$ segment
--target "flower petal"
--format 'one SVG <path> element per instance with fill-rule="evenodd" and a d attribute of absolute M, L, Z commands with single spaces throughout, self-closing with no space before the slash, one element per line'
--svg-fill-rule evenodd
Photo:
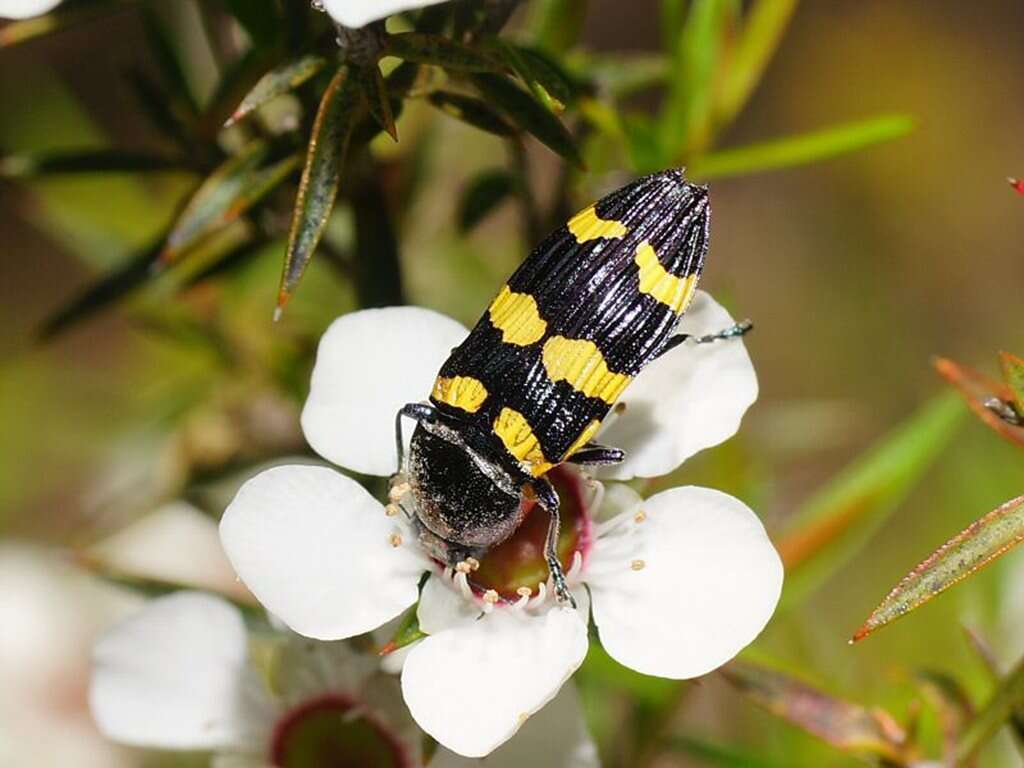
<path fill-rule="evenodd" d="M 413 10 L 438 3 L 444 0 L 322 0 L 323 8 L 337 22 L 349 28 L 358 28 L 401 11 Z"/>
<path fill-rule="evenodd" d="M 773 613 L 781 591 L 783 572 L 781 561 L 757 516 L 741 501 L 718 491 L 693 486 L 668 490 L 646 500 L 641 513 L 622 518 L 619 526 L 596 540 L 583 577 L 590 587 L 594 618 L 602 643 L 610 655 L 625 665 L 644 673 L 678 680 L 706 674 L 730 659 L 760 633 Z"/>
<path fill-rule="evenodd" d="M 433 573 L 421 591 L 417 611 L 417 619 L 421 630 L 428 635 L 432 635 L 454 626 L 474 621 L 480 616 L 480 608 L 458 592 L 442 577 Z"/>
<path fill-rule="evenodd" d="M 183 592 L 154 600 L 141 612 L 116 626 L 96 644 L 89 705 L 102 732 L 113 740 L 132 745 L 171 749 L 208 749 L 241 743 L 247 734 L 245 705 L 249 673 L 246 630 L 239 611 L 222 599 L 196 592 Z"/>
<path fill-rule="evenodd" d="M 385 476 L 396 471 L 397 458 L 394 435 L 396 414 L 403 405 L 424 400 L 429 396 L 438 371 L 453 348 L 461 342 L 468 332 L 460 323 L 435 312 L 415 306 L 365 310 L 347 314 L 334 321 L 320 341 L 309 394 L 301 416 L 302 428 L 309 443 L 320 455 L 334 463 L 361 473 Z M 405 434 L 411 434 L 410 425 L 405 424 Z"/>
<path fill-rule="evenodd" d="M 19 19 L 29 18 L 47 13 L 60 4 L 61 0 L 0 0 L 0 18 Z"/>
<path fill-rule="evenodd" d="M 224 553 L 218 534 L 216 521 L 187 502 L 174 500 L 102 541 L 89 551 L 89 557 L 97 559 L 105 566 L 127 575 L 157 580 L 173 584 L 214 591 L 243 600 L 252 598 L 240 584 Z M 186 559 L 181 556 L 182 551 L 190 554 Z"/>
<path fill-rule="evenodd" d="M 513 738 L 490 755 L 486 762 L 487 768 L 522 768 L 526 766 L 543 766 L 547 768 L 599 768 L 600 764 L 596 747 L 586 727 L 575 686 L 570 684 L 564 686 L 555 698 L 545 707 L 543 715 L 531 718 Z M 430 764 L 431 768 L 472 768 L 479 765 L 477 761 L 464 758 L 442 748 Z"/>
<path fill-rule="evenodd" d="M 418 580 L 426 564 L 400 517 L 387 517 L 382 506 L 354 481 L 328 468 L 309 466 L 287 466 L 266 470 L 244 484 L 225 512 L 220 525 L 222 543 L 234 569 L 262 604 L 298 633 L 325 641 L 350 637 L 376 628 L 416 602 Z"/>
<path fill-rule="evenodd" d="M 695 453 L 724 441 L 736 432 L 744 413 L 757 398 L 758 386 L 753 366 L 742 340 L 732 339 L 699 345 L 687 342 L 649 365 L 625 391 L 620 401 L 626 409 L 601 431 L 598 442 L 624 449 L 626 457 L 623 463 L 600 469 L 599 477 L 620 479 L 660 476 L 673 470 Z M 694 335 L 710 334 L 730 326 L 734 319 L 705 292 L 699 291 L 682 320 L 677 331 Z"/>
<path fill-rule="evenodd" d="M 549 702 L 584 659 L 587 649 L 587 627 L 584 615 L 569 608 L 552 608 L 539 615 L 529 615 L 521 610 L 499 607 L 481 620 L 444 630 L 419 642 L 408 655 L 402 673 L 402 688 L 407 705 L 419 725 L 448 749 L 467 757 L 479 757 L 489 753 L 514 735 L 532 714 Z"/>

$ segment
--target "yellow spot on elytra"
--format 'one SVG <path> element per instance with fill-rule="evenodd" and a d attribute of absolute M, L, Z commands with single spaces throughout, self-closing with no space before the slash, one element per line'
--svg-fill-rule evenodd
<path fill-rule="evenodd" d="M 562 460 L 566 460 L 574 454 L 581 448 L 587 444 L 600 428 L 601 424 L 600 420 L 592 420 L 584 429 L 577 439 L 570 446 Z"/>
<path fill-rule="evenodd" d="M 683 278 L 671 274 L 661 264 L 653 247 L 646 241 L 638 246 L 635 256 L 635 262 L 639 269 L 639 289 L 641 293 L 650 295 L 658 301 L 667 306 L 678 314 L 685 310 L 694 294 L 697 280 L 696 274 Z"/>
<path fill-rule="evenodd" d="M 450 378 L 438 377 L 435 382 L 432 393 L 432 399 L 470 413 L 476 412 L 486 400 L 489 394 L 483 383 L 472 377 L 458 375 Z"/>
<path fill-rule="evenodd" d="M 628 231 L 623 223 L 613 220 L 605 220 L 598 218 L 594 205 L 592 205 L 578 213 L 570 219 L 567 225 L 569 230 L 579 243 L 601 238 L 608 238 L 613 239 L 623 237 Z"/>
<path fill-rule="evenodd" d="M 490 306 L 489 313 L 492 324 L 502 332 L 503 342 L 525 347 L 540 340 L 546 331 L 548 325 L 540 316 L 537 304 L 534 298 L 528 294 L 513 292 L 506 284 Z"/>
<path fill-rule="evenodd" d="M 527 466 L 532 475 L 541 476 L 554 466 L 544 455 L 538 440 L 526 418 L 521 413 L 505 406 L 493 423 L 493 430 L 502 442 L 509 454 Z"/>
<path fill-rule="evenodd" d="M 631 380 L 631 376 L 610 372 L 601 352 L 593 342 L 588 340 L 574 340 L 559 336 L 553 336 L 545 342 L 542 355 L 543 364 L 548 375 L 554 382 L 565 381 L 575 390 L 587 396 L 599 398 L 609 404 L 613 404 Z"/>

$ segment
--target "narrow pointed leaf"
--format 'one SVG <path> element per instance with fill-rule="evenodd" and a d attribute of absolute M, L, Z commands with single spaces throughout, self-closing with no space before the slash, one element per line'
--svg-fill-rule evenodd
<path fill-rule="evenodd" d="M 664 157 L 663 165 L 677 162 L 704 146 L 710 137 L 710 118 L 712 105 L 714 80 L 717 70 L 726 22 L 730 15 L 733 0 L 692 0 L 686 20 L 671 49 L 673 73 L 664 108 L 659 118 L 659 144 Z M 671 16 L 680 12 L 673 10 Z"/>
<path fill-rule="evenodd" d="M 222 128 L 231 123 L 231 117 L 237 109 L 239 104 L 255 87 L 271 68 L 278 63 L 279 54 L 276 49 L 253 47 L 225 68 L 213 94 L 198 120 L 197 133 L 201 140 L 211 143 L 215 143 Z"/>
<path fill-rule="evenodd" d="M 394 141 L 398 142 L 398 136 L 386 83 L 378 67 L 374 62 L 359 70 L 359 79 L 363 97 L 370 114 L 380 127 L 389 134 Z"/>
<path fill-rule="evenodd" d="M 510 80 L 502 76 L 487 74 L 473 75 L 473 81 L 483 97 L 493 103 L 507 115 L 520 129 L 530 133 L 554 152 L 568 159 L 580 168 L 584 166 L 583 160 L 572 136 L 562 123 L 546 108 Z"/>
<path fill-rule="evenodd" d="M 378 650 L 378 655 L 385 656 L 427 637 L 426 633 L 421 630 L 418 619 L 417 606 L 413 606 L 406 612 L 390 640 Z"/>
<path fill-rule="evenodd" d="M 296 153 L 266 167 L 261 166 L 269 151 L 269 147 L 264 141 L 253 142 L 227 161 L 202 183 L 176 221 L 161 257 L 161 262 L 165 264 L 173 263 L 186 251 L 212 232 L 225 227 L 243 215 L 299 167 L 300 157 Z"/>
<path fill-rule="evenodd" d="M 794 516 L 778 544 L 787 572 L 782 603 L 788 607 L 801 600 L 855 555 L 900 504 L 913 487 L 921 480 L 951 438 L 963 412 L 953 397 L 943 396 L 932 401 L 847 467 L 834 479 L 802 505 Z"/>
<path fill-rule="evenodd" d="M 1000 352 L 1000 358 L 1003 372 L 1004 380 L 1013 393 L 1015 403 L 1019 412 L 1024 414 L 1024 359 L 1007 352 Z"/>
<path fill-rule="evenodd" d="M 464 192 L 459 208 L 458 223 L 460 231 L 464 233 L 472 229 L 502 203 L 512 195 L 516 187 L 515 180 L 506 170 L 490 170 L 477 175 Z"/>
<path fill-rule="evenodd" d="M 939 548 L 904 577 L 854 634 L 853 641 L 860 640 L 879 628 L 906 615 L 960 581 L 975 573 L 1024 541 L 1024 495 L 1008 502 L 973 523 Z"/>
<path fill-rule="evenodd" d="M 1022 659 L 999 683 L 987 700 L 979 709 L 978 713 L 961 733 L 957 744 L 955 765 L 963 765 L 972 760 L 979 750 L 992 739 L 1003 726 L 1009 723 L 1024 704 L 1024 659 Z"/>
<path fill-rule="evenodd" d="M 389 36 L 385 44 L 385 55 L 394 56 L 408 62 L 433 65 L 457 72 L 499 72 L 503 70 L 502 64 L 490 55 L 481 51 L 441 35 L 408 32 Z"/>
<path fill-rule="evenodd" d="M 576 87 L 568 75 L 554 62 L 541 53 L 529 48 L 508 43 L 496 37 L 489 46 L 522 80 L 530 89 L 540 102 L 555 112 L 561 112 L 572 98 Z"/>
<path fill-rule="evenodd" d="M 78 151 L 69 151 L 41 154 L 12 155 L 0 158 L 0 177 L 27 177 L 61 174 L 119 173 L 141 173 L 172 170 L 188 170 L 188 165 L 183 159 L 159 154 L 125 151 L 117 149 L 87 149 Z"/>
<path fill-rule="evenodd" d="M 296 202 L 275 313 L 278 317 L 298 284 L 314 252 L 335 202 L 348 141 L 353 127 L 355 117 L 354 98 L 357 90 L 347 67 L 342 66 L 336 73 L 324 94 L 315 120 Z"/>
<path fill-rule="evenodd" d="M 322 70 L 327 64 L 327 58 L 315 55 L 309 55 L 280 66 L 265 74 L 248 93 L 234 111 L 228 120 L 227 125 L 235 123 L 273 99 L 300 86 Z"/>
<path fill-rule="evenodd" d="M 428 102 L 450 116 L 482 130 L 501 136 L 510 136 L 515 134 L 515 128 L 501 115 L 480 99 L 462 94 L 448 91 L 435 91 L 429 95 Z"/>
<path fill-rule="evenodd" d="M 661 85 L 666 81 L 671 71 L 669 59 L 662 54 L 633 53 L 629 54 L 618 54 L 592 57 L 586 61 L 585 70 L 588 76 L 600 84 L 602 88 L 616 98 L 621 98 L 646 89 Z"/>
<path fill-rule="evenodd" d="M 702 180 L 769 171 L 798 166 L 825 160 L 899 138 L 908 134 L 913 128 L 913 121 L 906 115 L 888 115 L 813 132 L 738 148 L 714 152 L 695 158 L 689 166 L 689 176 Z"/>
<path fill-rule="evenodd" d="M 733 51 L 717 98 L 716 117 L 721 124 L 728 124 L 746 103 L 761 79 L 779 44 L 791 18 L 798 4 L 798 0 L 756 0 L 745 16 L 741 33 Z"/>
<path fill-rule="evenodd" d="M 1004 438 L 1018 446 L 1024 446 L 1024 426 L 1014 423 L 1017 415 L 1011 406 L 1015 401 L 1015 393 L 1009 386 L 984 375 L 972 369 L 961 366 L 949 359 L 939 358 L 933 362 L 938 373 L 957 389 L 972 411 L 980 420 Z M 992 405 L 999 407 L 997 412 Z"/>
<path fill-rule="evenodd" d="M 844 752 L 872 754 L 901 765 L 905 764 L 904 746 L 905 734 L 895 720 L 884 711 L 867 708 L 833 696 L 780 672 L 749 664 L 733 662 L 722 669 L 721 673 L 730 683 L 748 698 L 770 712 Z"/>

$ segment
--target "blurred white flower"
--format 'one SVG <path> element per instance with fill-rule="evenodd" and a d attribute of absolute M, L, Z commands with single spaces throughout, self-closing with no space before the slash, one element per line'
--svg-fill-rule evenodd
<path fill-rule="evenodd" d="M 113 629 L 97 644 L 90 702 L 97 722 L 110 739 L 137 746 L 178 750 L 213 750 L 215 768 L 297 768 L 341 764 L 380 768 L 412 768 L 421 764 L 421 739 L 401 701 L 396 681 L 380 672 L 376 658 L 355 653 L 343 643 L 322 643 L 289 636 L 273 666 L 273 691 L 266 685 L 249 652 L 250 643 L 240 611 L 223 599 L 197 592 L 182 592 L 152 601 L 144 610 Z M 520 768 L 529 755 L 544 755 L 544 764 L 557 768 L 586 768 L 597 766 L 594 749 L 584 727 L 571 689 L 555 706 L 552 719 L 531 734 L 525 733 L 492 757 L 492 768 Z M 431 762 L 432 768 L 465 768 L 464 760 L 442 749 Z"/>
<path fill-rule="evenodd" d="M 63 0 L 0 0 L 0 18 L 17 19 L 29 18 L 47 13 L 54 9 Z"/>
<path fill-rule="evenodd" d="M 0 632 L 0 765 L 57 768 L 72 765 L 82 768 L 117 768 L 131 764 L 126 754 L 108 743 L 89 719 L 86 696 L 91 646 L 100 629 L 130 608 L 132 603 L 106 591 L 50 553 L 35 547 L 6 544 L 0 546 L 0 613 L 4 618 L 4 631 Z"/>
<path fill-rule="evenodd" d="M 619 662 L 645 673 L 680 679 L 704 674 L 728 660 L 759 634 L 774 610 L 781 589 L 782 565 L 758 518 L 738 500 L 707 488 L 675 488 L 643 501 L 620 485 L 609 487 L 606 505 L 599 502 L 603 487 L 561 471 L 563 499 L 574 498 L 564 553 L 570 584 L 586 584 L 590 594 L 578 588 L 579 611 L 556 603 L 550 594 L 540 545 L 529 541 L 532 515 L 512 539 L 489 553 L 476 573 L 454 573 L 437 565 L 418 545 L 416 533 L 402 516 L 391 516 L 358 483 L 328 468 L 288 466 L 264 471 L 244 485 L 221 519 L 221 538 L 235 570 L 264 606 L 298 633 L 321 639 L 341 639 L 374 630 L 417 602 L 421 629 L 430 636 L 408 649 L 401 678 L 404 697 L 419 725 L 448 748 L 470 757 L 486 755 L 508 739 L 557 693 L 586 655 L 589 602 L 604 646 Z M 398 463 L 392 428 L 397 409 L 429 392 L 440 364 L 467 333 L 461 324 L 418 307 L 355 312 L 336 320 L 321 341 L 301 425 L 311 445 L 327 460 L 365 474 L 390 475 Z M 625 410 L 609 423 L 598 439 L 626 450 L 626 462 L 605 472 L 617 478 L 663 475 L 693 454 L 732 435 L 757 392 L 756 376 L 741 340 L 679 349 L 650 365 L 624 393 Z M 732 324 L 727 312 L 701 292 L 679 326 L 682 333 L 705 335 Z M 467 693 L 486 697 L 467 706 Z M 431 574 L 421 593 L 418 586 L 424 572 Z"/>
<path fill-rule="evenodd" d="M 316 0 L 316 4 L 320 5 L 337 23 L 350 28 L 358 28 L 378 20 L 384 19 L 393 14 L 404 11 L 414 10 L 439 3 L 444 0 Z"/>

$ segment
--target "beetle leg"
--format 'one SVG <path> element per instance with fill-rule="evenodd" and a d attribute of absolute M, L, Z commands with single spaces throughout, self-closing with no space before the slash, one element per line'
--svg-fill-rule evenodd
<path fill-rule="evenodd" d="M 560 526 L 559 499 L 556 491 L 549 481 L 543 478 L 536 478 L 532 484 L 539 503 L 550 515 L 550 520 L 545 545 L 545 558 L 548 565 L 556 597 L 559 602 L 568 601 L 575 610 L 577 604 L 567 584 L 562 566 L 557 554 L 557 545 Z"/>
<path fill-rule="evenodd" d="M 624 460 L 625 452 L 621 449 L 604 446 L 597 443 L 589 442 L 565 461 L 580 465 L 610 465 L 620 463 Z"/>
<path fill-rule="evenodd" d="M 395 430 L 398 464 L 396 472 L 401 472 L 404 461 L 404 444 L 402 426 L 402 417 L 408 417 L 418 422 L 434 422 L 437 417 L 437 411 L 433 406 L 423 403 L 410 403 L 405 405 L 397 412 L 395 420 Z"/>
<path fill-rule="evenodd" d="M 697 336 L 689 334 L 678 334 L 670 338 L 663 349 L 656 355 L 655 360 L 688 340 L 692 340 L 695 344 L 706 344 L 721 340 L 741 337 L 753 329 L 753 324 L 748 318 L 709 335 Z"/>

